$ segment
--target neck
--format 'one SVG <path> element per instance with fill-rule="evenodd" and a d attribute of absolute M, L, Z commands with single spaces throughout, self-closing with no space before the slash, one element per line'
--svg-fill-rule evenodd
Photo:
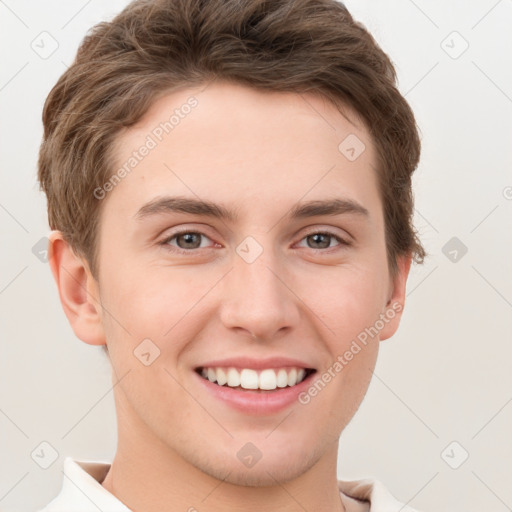
<path fill-rule="evenodd" d="M 277 510 L 284 512 L 303 510 L 314 510 L 318 512 L 348 512 L 343 503 L 338 489 L 336 468 L 338 447 L 338 441 L 332 444 L 329 451 L 317 459 L 306 472 L 291 480 L 281 478 L 269 468 L 262 472 L 262 485 L 244 485 L 235 480 L 230 472 L 221 477 L 205 472 L 206 462 L 202 469 L 191 463 L 157 437 L 124 401 L 123 405 L 117 402 L 118 422 L 118 444 L 115 457 L 102 486 L 134 512 L 159 512 L 163 510 L 196 512 L 206 509 L 210 512 L 230 511 L 259 512 L 263 510 Z"/>

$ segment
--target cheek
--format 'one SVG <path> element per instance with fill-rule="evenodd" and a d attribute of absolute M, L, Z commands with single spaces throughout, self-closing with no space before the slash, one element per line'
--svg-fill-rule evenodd
<path fill-rule="evenodd" d="M 205 317 L 204 308 L 207 302 L 200 300 L 213 288 L 219 277 L 209 272 L 204 275 L 181 268 L 170 268 L 150 269 L 141 272 L 133 271 L 126 277 L 119 271 L 104 282 L 105 293 L 104 300 L 105 308 L 110 312 L 107 333 L 112 341 L 122 343 L 125 348 L 128 343 L 133 349 L 145 339 L 149 337 L 161 350 L 163 355 L 175 357 L 187 340 L 193 339 L 204 326 L 200 319 Z"/>
<path fill-rule="evenodd" d="M 382 311 L 381 292 L 382 287 L 378 282 L 377 275 L 370 272 L 363 273 L 355 272 L 340 272 L 339 277 L 331 280 L 323 288 L 323 293 L 316 293 L 310 297 L 308 304 L 314 312 L 321 312 L 318 316 L 322 322 L 316 321 L 329 356 L 317 378 L 327 384 L 318 384 L 318 402 L 312 407 L 317 407 L 314 414 L 325 415 L 324 421 L 333 437 L 339 434 L 356 412 L 367 391 L 378 355 L 379 343 L 378 337 L 368 334 Z"/>
<path fill-rule="evenodd" d="M 322 321 L 324 326 L 330 334 L 329 338 L 336 340 L 336 344 L 341 347 L 354 338 L 363 330 L 373 324 L 380 314 L 383 305 L 382 298 L 384 294 L 384 284 L 381 274 L 367 267 L 361 268 L 332 269 L 332 273 L 324 279 L 322 285 L 313 288 L 309 286 L 306 303 Z"/>

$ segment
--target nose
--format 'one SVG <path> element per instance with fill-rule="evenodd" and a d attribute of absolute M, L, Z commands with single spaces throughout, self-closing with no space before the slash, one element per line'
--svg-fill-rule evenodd
<path fill-rule="evenodd" d="M 237 331 L 264 341 L 270 340 L 291 330 L 298 325 L 300 314 L 299 306 L 300 300 L 292 291 L 290 272 L 286 271 L 272 255 L 270 251 L 264 251 L 262 255 L 250 264 L 238 255 L 234 256 L 233 269 L 223 278 L 220 312 L 221 321 L 226 328 Z"/>

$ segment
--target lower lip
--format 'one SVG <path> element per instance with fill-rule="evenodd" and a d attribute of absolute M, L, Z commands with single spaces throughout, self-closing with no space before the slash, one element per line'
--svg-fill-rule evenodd
<path fill-rule="evenodd" d="M 281 411 L 295 402 L 298 402 L 298 395 L 309 387 L 311 379 L 317 374 L 315 372 L 311 374 L 305 379 L 297 385 L 267 391 L 263 390 L 241 390 L 215 384 L 204 378 L 194 371 L 194 373 L 208 393 L 227 404 L 233 408 L 244 413 L 257 415 L 272 414 Z"/>

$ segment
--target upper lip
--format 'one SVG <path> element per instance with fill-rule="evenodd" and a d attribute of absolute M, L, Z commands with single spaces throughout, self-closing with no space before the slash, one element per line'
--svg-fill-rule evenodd
<path fill-rule="evenodd" d="M 196 369 L 201 368 L 230 367 L 234 367 L 252 369 L 282 368 L 285 367 L 295 367 L 307 369 L 315 369 L 313 366 L 297 359 L 282 357 L 275 357 L 263 359 L 258 359 L 247 357 L 235 357 L 226 359 L 209 361 L 199 365 Z"/>

